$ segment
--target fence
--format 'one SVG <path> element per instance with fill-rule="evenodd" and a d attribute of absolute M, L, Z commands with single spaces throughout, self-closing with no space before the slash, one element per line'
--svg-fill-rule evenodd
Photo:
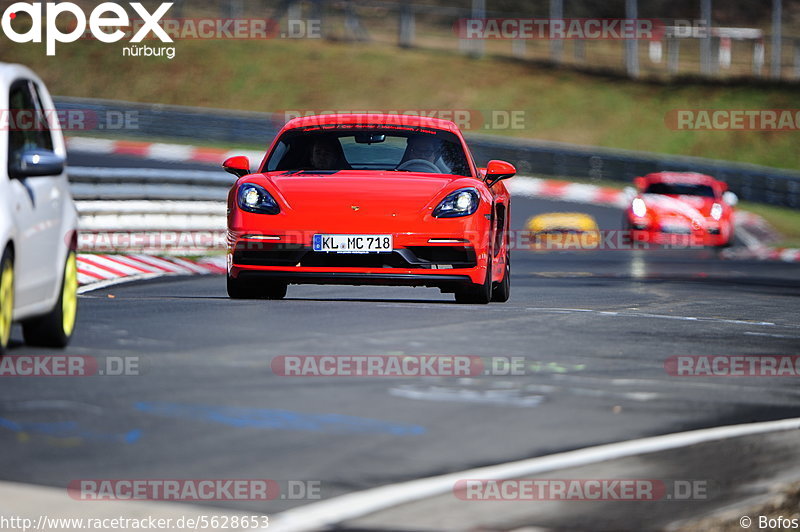
<path fill-rule="evenodd" d="M 784 30 L 784 20 L 793 21 L 795 9 L 785 16 L 783 6 L 797 8 L 788 0 L 777 0 L 734 4 L 718 2 L 718 10 L 713 12 L 711 0 L 684 0 L 680 2 L 627 0 L 615 3 L 602 3 L 589 0 L 556 0 L 528 2 L 502 0 L 420 1 L 412 2 L 381 0 L 263 0 L 259 1 L 227 0 L 192 2 L 178 0 L 170 15 L 179 17 L 205 15 L 228 17 L 262 17 L 281 22 L 284 34 L 312 20 L 319 29 L 319 36 L 330 39 L 373 42 L 400 46 L 457 50 L 472 55 L 492 54 L 586 69 L 618 72 L 633 77 L 669 79 L 686 75 L 708 78 L 769 77 L 776 80 L 800 81 L 800 39 Z M 489 19 L 573 20 L 588 17 L 628 19 L 647 17 L 661 26 L 651 37 L 642 39 L 555 39 L 542 37 L 466 39 L 457 31 L 459 21 Z M 724 17 L 718 15 L 734 8 L 737 14 Z"/>

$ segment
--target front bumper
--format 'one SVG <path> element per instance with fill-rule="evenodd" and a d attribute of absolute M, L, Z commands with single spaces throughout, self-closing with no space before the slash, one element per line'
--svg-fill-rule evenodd
<path fill-rule="evenodd" d="M 695 231 L 686 233 L 670 232 L 662 231 L 658 229 L 652 229 L 644 230 L 632 229 L 631 236 L 633 241 L 653 244 L 667 247 L 689 249 L 694 248 L 713 247 L 726 245 L 728 241 L 726 236 L 722 234 L 712 234 L 706 231 Z"/>
<path fill-rule="evenodd" d="M 476 238 L 472 235 L 458 234 L 438 234 L 394 233 L 394 250 L 390 253 L 372 253 L 360 254 L 315 252 L 312 247 L 313 232 L 288 232 L 266 235 L 254 235 L 245 231 L 228 233 L 229 252 L 228 257 L 229 275 L 235 278 L 261 277 L 297 284 L 340 284 L 363 285 L 371 284 L 439 287 L 447 290 L 466 283 L 483 283 L 486 273 L 488 237 Z M 380 235 L 380 231 L 369 231 Z"/>

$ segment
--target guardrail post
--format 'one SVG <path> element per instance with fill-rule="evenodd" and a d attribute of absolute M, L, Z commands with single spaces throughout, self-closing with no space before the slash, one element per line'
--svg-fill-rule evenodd
<path fill-rule="evenodd" d="M 668 61 L 668 72 L 672 75 L 678 74 L 679 69 L 680 45 L 680 39 L 676 37 L 667 37 Z"/>
<path fill-rule="evenodd" d="M 626 39 L 625 44 L 625 57 L 626 71 L 629 77 L 634 78 L 639 78 L 638 40 L 634 38 L 635 39 Z M 626 18 L 628 21 L 638 18 L 638 9 L 637 0 L 626 0 Z"/>
<path fill-rule="evenodd" d="M 527 45 L 525 39 L 516 39 L 512 41 L 512 53 L 514 57 L 520 58 L 524 58 L 526 54 Z"/>
<path fill-rule="evenodd" d="M 762 70 L 764 65 L 765 55 L 765 49 L 763 40 L 758 40 L 754 42 L 753 55 L 753 72 L 754 76 L 759 78 L 762 77 Z"/>
<path fill-rule="evenodd" d="M 324 17 L 324 11 L 323 0 L 312 0 L 311 7 L 310 20 L 318 21 L 320 30 L 323 36 L 325 36 Z"/>
<path fill-rule="evenodd" d="M 701 73 L 706 76 L 711 76 L 712 72 L 711 34 L 712 22 L 712 0 L 701 0 L 701 19 L 705 25 L 705 35 L 701 36 L 700 50 L 701 54 Z"/>
<path fill-rule="evenodd" d="M 486 0 L 472 0 L 472 8 L 471 17 L 474 19 L 486 19 Z M 470 47 L 470 54 L 476 57 L 482 57 L 485 52 L 485 43 L 483 39 L 474 39 Z"/>
<path fill-rule="evenodd" d="M 355 9 L 354 2 L 351 0 L 346 2 L 345 7 L 345 27 L 351 39 L 358 41 L 370 41 L 368 32 L 364 27 L 359 16 Z"/>
<path fill-rule="evenodd" d="M 289 21 L 298 21 L 302 19 L 302 7 L 299 1 L 295 0 L 289 0 L 287 8 L 287 17 Z"/>
<path fill-rule="evenodd" d="M 711 37 L 711 49 L 710 66 L 711 74 L 714 75 L 718 74 L 720 69 L 720 65 L 719 61 L 720 53 L 721 39 L 717 37 Z"/>
<path fill-rule="evenodd" d="M 581 39 L 573 40 L 573 55 L 576 62 L 580 63 L 584 63 L 586 58 L 586 44 L 585 40 Z"/>
<path fill-rule="evenodd" d="M 782 0 L 773 0 L 772 25 L 771 60 L 771 77 L 774 79 L 781 79 L 782 54 Z"/>
<path fill-rule="evenodd" d="M 242 18 L 244 10 L 243 0 L 229 0 L 225 9 L 227 17 L 232 18 Z"/>
<path fill-rule="evenodd" d="M 563 41 L 559 39 L 551 39 L 550 48 L 551 61 L 557 64 L 561 64 L 563 60 Z M 550 19 L 563 19 L 563 0 L 550 0 Z"/>
<path fill-rule="evenodd" d="M 405 48 L 413 47 L 415 35 L 415 16 L 412 3 L 404 2 L 400 5 L 399 14 L 399 46 Z"/>

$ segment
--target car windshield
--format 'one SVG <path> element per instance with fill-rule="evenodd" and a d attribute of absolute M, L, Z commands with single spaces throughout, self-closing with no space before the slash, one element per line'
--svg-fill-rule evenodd
<path fill-rule="evenodd" d="M 714 189 L 711 186 L 698 184 L 676 183 L 664 183 L 660 182 L 651 184 L 648 186 L 645 192 L 649 194 L 674 195 L 682 195 L 706 197 L 712 198 L 715 197 Z"/>
<path fill-rule="evenodd" d="M 465 152 L 457 136 L 450 132 L 426 128 L 399 126 L 390 126 L 374 128 L 355 128 L 348 126 L 345 130 L 335 125 L 293 129 L 282 135 L 261 171 L 318 171 L 371 170 L 449 174 L 467 176 L 471 175 Z"/>

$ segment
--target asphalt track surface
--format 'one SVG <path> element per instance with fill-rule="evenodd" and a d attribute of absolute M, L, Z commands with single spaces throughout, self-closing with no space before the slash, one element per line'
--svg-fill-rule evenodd
<path fill-rule="evenodd" d="M 506 304 L 457 306 L 450 295 L 426 288 L 291 286 L 284 301 L 234 301 L 226 298 L 224 277 L 173 278 L 122 285 L 81 296 L 77 334 L 65 353 L 99 358 L 134 357 L 139 375 L 63 378 L 3 378 L 0 382 L 0 480 L 64 487 L 76 479 L 275 479 L 285 490 L 289 481 L 319 481 L 321 498 L 392 483 L 611 442 L 706 427 L 800 416 L 800 389 L 795 378 L 690 378 L 669 376 L 664 361 L 675 355 L 800 355 L 800 266 L 794 264 L 720 259 L 714 251 L 659 251 L 537 252 L 513 251 L 512 299 Z M 462 378 L 282 377 L 270 370 L 270 361 L 278 355 L 393 355 L 398 354 L 525 358 L 525 375 Z M 539 212 L 578 211 L 591 213 L 603 229 L 619 229 L 621 211 L 610 208 L 517 198 L 512 205 L 512 228 L 521 229 L 528 217 Z M 217 506 L 268 513 L 314 502 L 314 496 L 293 500 L 212 502 Z M 73 158 L 72 165 L 131 166 L 139 159 L 91 156 Z M 19 345 L 20 331 L 15 327 L 11 355 L 55 354 Z"/>

